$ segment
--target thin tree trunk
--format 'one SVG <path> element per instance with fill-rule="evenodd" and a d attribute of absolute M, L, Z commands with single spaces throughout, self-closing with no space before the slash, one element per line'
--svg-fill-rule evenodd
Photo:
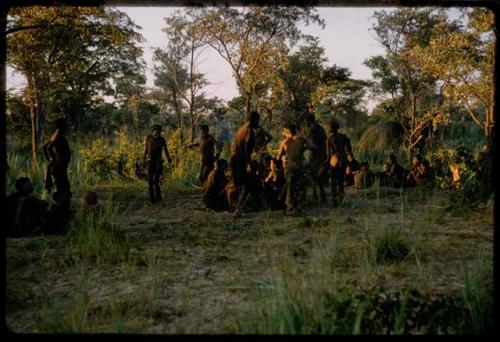
<path fill-rule="evenodd" d="M 182 115 L 181 110 L 180 110 L 178 101 L 177 94 L 176 92 L 173 93 L 175 110 L 176 111 L 178 122 L 178 127 L 180 131 L 180 135 L 179 136 L 182 143 L 183 140 L 183 132 L 182 130 L 183 126 L 182 119 Z"/>
<path fill-rule="evenodd" d="M 195 134 L 195 124 L 196 122 L 194 113 L 193 102 L 191 102 L 189 110 L 190 122 L 190 139 L 192 144 L 194 142 Z"/>
<path fill-rule="evenodd" d="M 245 93 L 245 121 L 248 120 L 250 114 L 251 104 L 251 95 L 249 93 Z"/>
<path fill-rule="evenodd" d="M 36 113 L 33 103 L 30 107 L 31 130 L 31 137 L 32 157 L 32 161 L 31 165 L 33 170 L 36 170 L 37 164 L 37 155 L 36 157 L 37 143 L 36 117 Z"/>

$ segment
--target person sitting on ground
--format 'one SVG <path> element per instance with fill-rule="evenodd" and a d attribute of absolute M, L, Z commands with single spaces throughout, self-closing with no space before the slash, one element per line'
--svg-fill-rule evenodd
<path fill-rule="evenodd" d="M 375 176 L 379 181 L 379 185 L 384 187 L 389 186 L 388 178 L 387 173 L 389 169 L 389 164 L 386 162 L 385 161 L 382 165 L 382 169 L 381 171 L 376 173 Z"/>
<path fill-rule="evenodd" d="M 406 178 L 407 182 L 408 187 L 415 187 L 420 184 L 420 172 L 422 161 L 422 156 L 418 154 L 412 157 L 412 168 L 408 173 Z"/>
<path fill-rule="evenodd" d="M 225 191 L 227 199 L 228 211 L 230 212 L 234 212 L 238 203 L 239 199 L 239 190 L 237 186 L 235 185 L 232 174 L 231 170 L 228 170 L 230 171 L 226 173 L 226 176 L 228 181 L 225 188 Z"/>
<path fill-rule="evenodd" d="M 80 222 L 85 219 L 89 215 L 96 215 L 101 208 L 101 206 L 98 201 L 98 196 L 96 192 L 92 191 L 86 191 L 82 196 L 79 208 L 76 214 L 76 220 Z"/>
<path fill-rule="evenodd" d="M 270 170 L 266 177 L 264 182 L 264 186 L 265 196 L 268 204 L 271 210 L 281 210 L 285 208 L 284 203 L 284 194 L 285 178 L 282 166 L 278 159 L 272 157 L 270 165 Z"/>
<path fill-rule="evenodd" d="M 354 186 L 356 189 L 360 189 L 367 188 L 372 186 L 374 181 L 374 174 L 369 170 L 369 166 L 368 162 L 361 162 L 359 170 L 354 173 Z"/>
<path fill-rule="evenodd" d="M 402 166 L 397 163 L 396 157 L 392 154 L 390 154 L 386 161 L 389 167 L 386 173 L 388 185 L 389 186 L 396 188 L 402 187 L 404 184 L 404 182 L 406 171 Z"/>
<path fill-rule="evenodd" d="M 360 164 L 355 158 L 353 153 L 351 152 L 350 151 L 347 155 L 347 160 L 346 167 L 349 166 L 350 166 L 351 169 L 353 173 L 354 172 L 358 170 L 360 166 Z"/>
<path fill-rule="evenodd" d="M 419 176 L 420 182 L 423 186 L 427 188 L 431 188 L 434 187 L 435 183 L 435 173 L 428 160 L 423 160 L 420 167 L 419 172 Z"/>
<path fill-rule="evenodd" d="M 354 185 L 354 174 L 358 171 L 353 172 L 353 170 L 351 166 L 349 165 L 347 165 L 345 170 L 344 183 L 344 187 L 348 187 Z"/>
<path fill-rule="evenodd" d="M 6 199 L 6 222 L 7 228 L 6 237 L 24 237 L 36 234 L 43 230 L 46 224 L 48 203 L 31 195 L 34 189 L 31 180 L 27 177 L 21 177 L 16 180 L 15 187 L 17 191 L 9 195 Z"/>
<path fill-rule="evenodd" d="M 273 158 L 270 154 L 266 154 L 263 159 L 263 165 L 262 163 L 259 167 L 259 172 L 263 177 L 263 178 L 267 177 L 267 176 L 271 170 L 271 162 Z"/>
<path fill-rule="evenodd" d="M 249 194 L 249 200 L 250 200 L 247 204 L 248 207 L 255 210 L 260 210 L 265 208 L 264 191 L 263 183 L 263 179 L 259 173 L 259 164 L 257 160 L 252 160 L 249 164 L 247 171 L 247 191 Z"/>
<path fill-rule="evenodd" d="M 228 180 L 225 173 L 228 167 L 228 162 L 224 159 L 219 159 L 214 162 L 214 166 L 203 185 L 203 200 L 207 208 L 211 209 L 215 211 L 224 211 L 228 209 L 228 206 L 226 192 L 226 187 L 228 183 Z"/>

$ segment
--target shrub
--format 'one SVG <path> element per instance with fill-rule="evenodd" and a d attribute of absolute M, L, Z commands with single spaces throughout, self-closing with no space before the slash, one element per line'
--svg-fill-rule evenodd
<path fill-rule="evenodd" d="M 377 263 L 384 263 L 404 260 L 409 255 L 410 249 L 408 243 L 400 228 L 383 228 L 373 238 L 369 238 L 368 245 L 366 250 L 369 255 L 369 261 Z"/>

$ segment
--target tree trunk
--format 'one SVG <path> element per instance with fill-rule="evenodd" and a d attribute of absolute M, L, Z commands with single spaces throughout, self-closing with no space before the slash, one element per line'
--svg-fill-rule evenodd
<path fill-rule="evenodd" d="M 37 158 L 36 153 L 38 145 L 37 144 L 37 140 L 36 117 L 36 112 L 33 104 L 30 107 L 31 130 L 31 137 L 32 157 L 32 161 L 31 165 L 33 170 L 36 170 L 37 166 Z"/>
<path fill-rule="evenodd" d="M 36 112 L 36 146 L 38 146 L 43 135 L 44 118 L 45 118 L 44 114 L 45 108 L 45 104 L 44 100 L 39 100 L 37 101 Z"/>
<path fill-rule="evenodd" d="M 247 93 L 245 93 L 245 121 L 248 120 L 250 114 L 251 106 L 251 94 Z"/>
<path fill-rule="evenodd" d="M 272 127 L 272 115 L 273 117 L 272 111 L 271 109 L 267 109 L 268 113 L 268 117 L 269 127 Z"/>
<path fill-rule="evenodd" d="M 195 123 L 194 110 L 191 105 L 189 116 L 190 114 L 190 138 L 192 144 L 194 142 L 195 134 Z"/>
<path fill-rule="evenodd" d="M 182 118 L 182 114 L 179 106 L 177 94 L 178 93 L 174 92 L 173 95 L 175 109 L 178 121 L 178 127 L 180 131 L 179 137 L 181 142 L 183 141 L 183 132 L 182 128 L 183 128 Z"/>

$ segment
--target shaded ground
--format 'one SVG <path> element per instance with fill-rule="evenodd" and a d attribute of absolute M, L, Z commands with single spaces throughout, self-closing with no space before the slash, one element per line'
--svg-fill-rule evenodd
<path fill-rule="evenodd" d="M 7 306 L 6 313 L 7 327 L 16 332 L 89 331 L 100 332 L 181 333 L 238 333 L 238 324 L 251 312 L 256 300 L 266 296 L 265 288 L 279 271 L 291 264 L 297 266 L 306 265 L 318 247 L 334 240 L 343 247 L 335 265 L 346 277 L 354 279 L 363 287 L 381 286 L 398 289 L 406 284 L 414 284 L 424 291 L 453 291 L 462 286 L 459 275 L 465 263 L 482 255 L 493 256 L 493 212 L 491 207 L 457 212 L 447 212 L 449 194 L 444 191 L 427 194 L 412 193 L 404 194 L 388 189 L 350 192 L 341 208 L 311 208 L 299 217 L 288 217 L 279 212 L 248 213 L 241 219 L 234 221 L 230 213 L 216 213 L 204 211 L 198 191 L 167 193 L 162 203 L 150 205 L 143 189 L 121 189 L 108 187 L 100 189 L 100 195 L 120 203 L 119 225 L 134 245 L 126 262 L 114 264 L 75 263 L 71 257 L 71 245 L 69 237 L 43 237 L 7 240 Z M 367 239 L 383 227 L 402 227 L 418 252 L 400 263 L 372 266 L 365 257 Z"/>

